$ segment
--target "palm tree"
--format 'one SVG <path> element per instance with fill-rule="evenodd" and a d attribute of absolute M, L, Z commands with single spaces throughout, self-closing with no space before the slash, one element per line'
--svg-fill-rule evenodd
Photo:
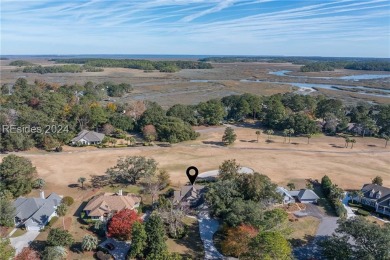
<path fill-rule="evenodd" d="M 354 203 L 354 198 L 358 197 L 358 191 L 353 191 L 349 193 L 349 194 L 351 198 L 352 203 Z"/>
<path fill-rule="evenodd" d="M 130 144 L 131 145 L 135 144 L 136 140 L 132 135 L 130 138 L 129 136 L 129 140 Z"/>
<path fill-rule="evenodd" d="M 351 140 L 347 137 L 345 137 L 345 148 L 348 148 L 350 141 Z"/>
<path fill-rule="evenodd" d="M 288 134 L 289 134 L 289 130 L 288 129 L 284 129 L 283 131 L 284 139 L 284 143 L 286 143 L 286 139 Z"/>
<path fill-rule="evenodd" d="M 261 134 L 261 132 L 260 131 L 256 131 L 257 139 L 257 144 L 259 141 L 259 137 Z"/>
<path fill-rule="evenodd" d="M 39 178 L 35 180 L 34 183 L 34 188 L 40 189 L 44 189 L 43 188 L 45 185 L 45 180 L 41 178 Z"/>
<path fill-rule="evenodd" d="M 364 193 L 360 190 L 358 190 L 357 192 L 357 196 L 359 199 L 360 204 L 361 202 L 362 197 L 363 199 Z"/>
<path fill-rule="evenodd" d="M 82 240 L 82 244 L 81 246 L 83 251 L 91 251 L 95 249 L 96 249 L 97 245 L 98 245 L 98 241 L 97 237 L 88 234 L 84 236 Z"/>
<path fill-rule="evenodd" d="M 61 204 L 57 206 L 56 210 L 56 214 L 61 217 L 62 217 L 63 227 L 64 231 L 65 230 L 64 217 L 66 214 L 68 208 L 67 207 L 64 203 L 61 203 Z"/>
<path fill-rule="evenodd" d="M 290 190 L 290 191 L 294 189 L 295 189 L 295 184 L 291 182 L 287 184 L 287 186 Z"/>
<path fill-rule="evenodd" d="M 350 142 L 352 143 L 351 148 L 352 149 L 353 148 L 353 144 L 357 142 L 356 141 L 355 139 L 351 139 Z"/>
<path fill-rule="evenodd" d="M 81 187 L 83 190 L 83 184 L 86 180 L 86 178 L 85 177 L 81 177 L 78 179 L 78 183 L 81 183 L 82 187 Z"/>
<path fill-rule="evenodd" d="M 307 139 L 307 144 L 311 143 L 310 142 L 311 137 L 312 139 L 312 134 L 308 134 L 306 135 Z"/>
<path fill-rule="evenodd" d="M 390 136 L 386 135 L 387 134 L 382 134 L 382 138 L 385 139 L 385 147 L 386 149 L 389 139 L 390 141 Z"/>
<path fill-rule="evenodd" d="M 268 140 L 272 139 L 271 138 L 271 135 L 275 134 L 273 133 L 275 132 L 271 129 L 269 130 L 266 131 L 266 132 L 268 136 Z"/>
<path fill-rule="evenodd" d="M 289 138 L 289 142 L 290 144 L 291 134 L 292 136 L 295 132 L 295 130 L 293 128 L 289 128 L 291 129 L 288 129 Z"/>
<path fill-rule="evenodd" d="M 115 148 L 116 142 L 117 144 L 117 139 L 113 138 L 112 139 L 111 141 L 113 145 Z"/>

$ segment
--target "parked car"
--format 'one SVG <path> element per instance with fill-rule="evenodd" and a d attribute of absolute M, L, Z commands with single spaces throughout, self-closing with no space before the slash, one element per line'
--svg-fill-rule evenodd
<path fill-rule="evenodd" d="M 110 250 L 114 250 L 115 248 L 115 247 L 112 243 L 109 243 L 105 244 L 105 247 Z"/>

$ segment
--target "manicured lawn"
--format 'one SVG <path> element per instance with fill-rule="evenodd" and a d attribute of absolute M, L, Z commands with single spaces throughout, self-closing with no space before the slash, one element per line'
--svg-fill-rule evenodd
<path fill-rule="evenodd" d="M 293 231 L 288 237 L 290 242 L 293 246 L 301 246 L 306 244 L 312 241 L 320 223 L 320 220 L 314 217 L 309 216 L 301 218 L 298 218 L 297 221 L 290 222 L 290 227 L 291 227 Z"/>
<path fill-rule="evenodd" d="M 204 252 L 203 249 L 203 244 L 201 240 L 199 232 L 199 228 L 197 219 L 186 217 L 184 222 L 189 226 L 188 230 L 188 234 L 184 238 L 178 239 L 174 239 L 168 238 L 167 243 L 169 252 L 176 252 L 183 256 L 189 259 L 203 259 Z"/>
<path fill-rule="evenodd" d="M 136 194 L 140 194 L 141 190 L 141 187 L 136 185 L 120 186 L 114 185 L 116 186 L 107 185 L 109 186 L 105 186 L 102 190 L 106 192 L 117 193 L 121 188 L 123 192 Z"/>
<path fill-rule="evenodd" d="M 28 230 L 18 228 L 13 234 L 11 237 L 14 238 L 14 237 L 18 237 L 26 233 L 27 231 Z"/>

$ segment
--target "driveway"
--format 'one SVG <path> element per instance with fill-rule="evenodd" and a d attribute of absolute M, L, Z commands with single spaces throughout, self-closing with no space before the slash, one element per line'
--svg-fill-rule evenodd
<path fill-rule="evenodd" d="M 130 244 L 123 241 L 119 241 L 111 238 L 107 238 L 105 241 L 100 244 L 100 246 L 105 247 L 105 246 L 107 243 L 111 243 L 115 246 L 114 250 L 109 250 L 110 254 L 117 260 L 121 260 L 126 259 L 127 254 L 130 248 Z"/>
<path fill-rule="evenodd" d="M 39 234 L 41 232 L 37 231 L 27 231 L 26 233 L 20 236 L 14 238 L 10 238 L 11 244 L 16 250 L 16 254 L 17 254 L 22 251 L 22 250 L 24 247 L 28 247 L 31 242 L 35 240 L 35 239 Z"/>
<path fill-rule="evenodd" d="M 205 257 L 204 259 L 224 259 L 223 255 L 219 253 L 217 249 L 215 247 L 213 241 L 213 236 L 215 232 L 219 229 L 219 222 L 215 219 L 213 219 L 210 217 L 208 209 L 202 209 L 198 215 L 199 229 L 200 235 L 203 242 L 204 247 Z"/>
<path fill-rule="evenodd" d="M 306 204 L 306 209 L 298 214 L 296 214 L 297 216 L 302 215 L 309 215 L 320 219 L 321 221 L 317 230 L 314 240 L 310 243 L 302 247 L 294 248 L 294 255 L 297 259 L 301 260 L 310 259 L 316 259 L 320 260 L 322 259 L 319 247 L 316 245 L 319 241 L 333 234 L 338 226 L 337 221 L 340 218 L 331 216 L 325 215 L 319 210 L 318 206 L 311 204 Z"/>

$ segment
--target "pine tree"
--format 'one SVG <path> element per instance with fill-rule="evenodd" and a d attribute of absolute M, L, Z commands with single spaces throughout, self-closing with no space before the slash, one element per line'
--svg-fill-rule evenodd
<path fill-rule="evenodd" d="M 145 230 L 145 226 L 141 223 L 136 221 L 133 225 L 131 234 L 132 234 L 131 248 L 130 257 L 133 258 L 143 258 L 144 256 L 144 251 L 147 245 L 147 235 Z"/>
<path fill-rule="evenodd" d="M 145 249 L 145 254 L 147 257 L 147 259 L 153 259 L 154 256 L 163 255 L 167 252 L 167 246 L 165 242 L 166 238 L 165 235 L 165 231 L 163 222 L 160 216 L 156 215 L 157 214 L 152 214 L 147 221 L 145 225 L 145 229 L 147 236 L 147 246 Z"/>
<path fill-rule="evenodd" d="M 230 144 L 234 143 L 234 140 L 235 142 L 237 136 L 236 135 L 233 128 L 229 127 L 228 126 L 225 130 L 224 134 L 222 138 L 222 140 L 226 145 L 230 145 Z"/>

